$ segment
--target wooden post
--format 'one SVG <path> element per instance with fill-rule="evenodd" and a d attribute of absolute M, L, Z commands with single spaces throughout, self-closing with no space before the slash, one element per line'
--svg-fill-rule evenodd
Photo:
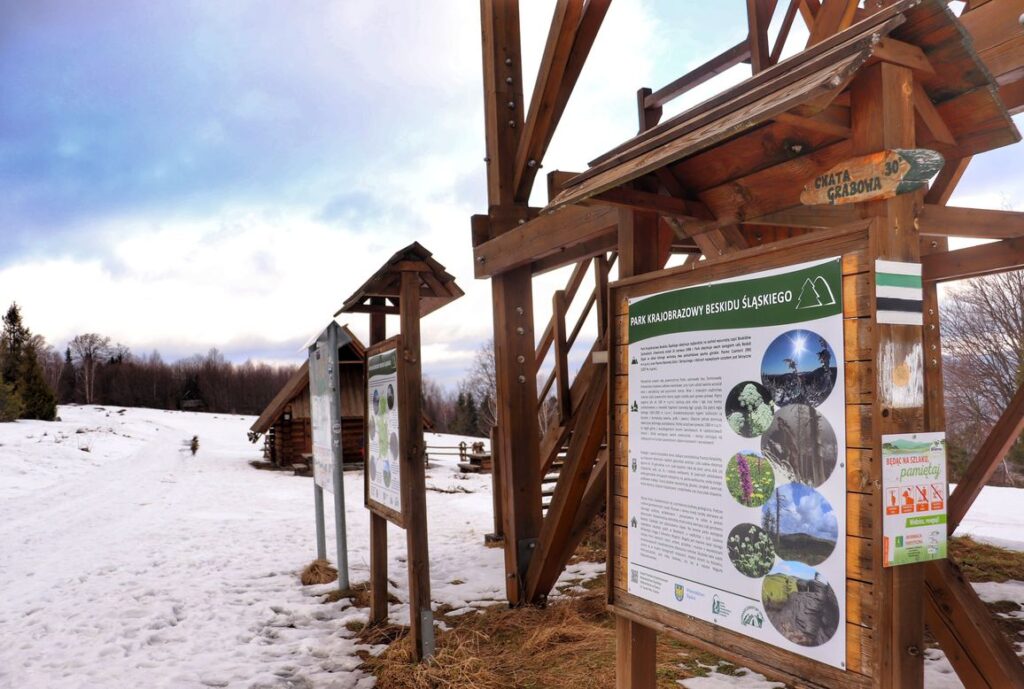
<path fill-rule="evenodd" d="M 616 621 L 616 689 L 654 689 L 656 685 L 656 634 L 654 630 L 622 616 L 617 616 Z"/>
<path fill-rule="evenodd" d="M 485 543 L 494 543 L 501 542 L 504 538 L 503 493 L 501 478 L 501 458 L 498 450 L 499 434 L 496 426 L 492 426 L 490 434 L 490 446 L 491 458 L 493 522 L 493 533 L 485 535 Z"/>
<path fill-rule="evenodd" d="M 505 540 L 506 595 L 511 605 L 522 605 L 525 575 L 542 520 L 537 413 L 537 399 L 531 267 L 525 266 L 494 276 L 492 284 L 498 432 Z M 488 193 L 492 238 L 513 228 L 527 215 L 526 204 L 517 203 L 514 186 L 515 161 L 524 119 L 518 0 L 481 0 L 481 14 Z"/>
<path fill-rule="evenodd" d="M 420 356 L 420 276 L 415 270 L 402 271 L 400 294 L 400 327 L 403 349 L 399 354 L 404 360 L 404 379 L 398 382 L 404 388 L 399 413 L 400 436 L 404 444 L 404 451 L 400 458 L 402 463 L 401 482 L 407 511 L 405 515 L 408 558 L 410 632 L 415 660 L 420 660 L 433 655 L 434 642 L 429 565 L 421 385 L 422 374 Z"/>
<path fill-rule="evenodd" d="M 568 366 L 568 350 L 566 334 L 566 315 L 567 307 L 565 290 L 556 290 L 553 295 L 552 306 L 553 339 L 554 355 L 554 366 L 559 417 L 559 423 L 564 425 L 572 414 L 572 401 L 570 395 L 569 373 Z"/>
<path fill-rule="evenodd" d="M 388 567 L 387 548 L 387 520 L 372 510 L 369 512 L 370 524 L 370 625 L 385 624 L 388 620 L 388 580 L 387 571 Z M 376 344 L 386 339 L 386 317 L 384 313 L 379 312 L 370 314 L 370 345 Z M 383 305 L 384 299 L 376 296 L 371 302 L 377 305 Z M 363 440 L 368 444 L 368 438 Z"/>
<path fill-rule="evenodd" d="M 872 463 L 875 513 L 872 521 L 878 653 L 873 671 L 877 686 L 883 689 L 921 689 L 923 685 L 923 566 L 918 564 L 887 568 L 882 567 L 881 461 Z M 922 333 L 921 326 L 874 323 L 873 348 L 878 366 L 872 409 L 874 434 L 872 446 L 875 458 L 881 458 L 881 434 L 925 431 L 923 389 L 910 389 L 905 379 L 918 380 L 913 370 L 923 368 Z M 865 154 L 892 148 L 913 148 L 915 144 L 912 71 L 905 67 L 883 62 L 866 67 L 853 83 L 851 105 L 854 152 Z M 870 283 L 874 284 L 875 259 L 909 262 L 920 262 L 920 238 L 914 221 L 924 199 L 919 191 L 884 200 L 859 204 L 862 216 L 873 219 L 869 236 Z M 823 6 L 822 12 L 844 6 L 843 0 L 836 0 Z M 872 299 L 872 316 L 876 309 Z"/>
<path fill-rule="evenodd" d="M 656 685 L 656 631 L 619 615 L 616 619 L 616 689 L 654 689 Z M 662 259 L 660 248 L 658 215 L 649 213 L 624 210 L 620 212 L 618 231 L 619 278 L 629 277 L 662 268 L 666 259 Z M 607 492 L 611 493 L 611 480 L 609 479 Z M 613 502 L 609 498 L 608 504 L 610 509 Z M 609 524 L 613 520 L 609 511 Z"/>

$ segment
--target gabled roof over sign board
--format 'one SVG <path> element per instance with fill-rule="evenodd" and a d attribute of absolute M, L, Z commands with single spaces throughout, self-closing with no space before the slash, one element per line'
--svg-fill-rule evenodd
<path fill-rule="evenodd" d="M 996 84 L 973 48 L 969 34 L 942 0 L 901 0 L 813 47 L 648 130 L 592 161 L 589 170 L 568 180 L 546 210 L 551 211 L 586 200 L 650 174 L 664 175 L 666 168 L 687 191 L 699 195 L 720 221 L 757 217 L 760 208 L 750 193 L 777 194 L 781 190 L 759 178 L 758 184 L 738 185 L 734 181 L 788 161 L 763 155 L 754 140 L 748 151 L 740 151 L 737 138 L 763 129 L 768 143 L 789 131 L 812 132 L 808 141 L 799 140 L 785 149 L 794 162 L 806 156 L 809 169 L 851 156 L 848 94 L 843 93 L 860 70 L 875 61 L 884 60 L 909 66 L 923 91 L 912 96 L 920 112 L 937 113 L 938 117 L 919 118 L 918 144 L 938 151 L 951 161 L 1017 142 L 1021 138 L 999 97 Z M 789 203 L 775 203 L 771 210 L 799 204 L 798 198 Z M 803 173 L 798 163 L 789 172 Z M 800 184 L 789 184 L 798 195 Z"/>
<path fill-rule="evenodd" d="M 398 314 L 401 278 L 402 273 L 414 269 L 421 278 L 420 316 L 425 316 L 461 296 L 465 293 L 456 285 L 454 276 L 450 275 L 441 264 L 432 258 L 432 253 L 417 242 L 398 251 L 353 294 L 349 297 L 335 314 L 348 313 L 381 313 Z"/>

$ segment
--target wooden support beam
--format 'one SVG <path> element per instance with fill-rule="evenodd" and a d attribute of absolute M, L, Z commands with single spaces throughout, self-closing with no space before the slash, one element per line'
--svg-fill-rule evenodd
<path fill-rule="evenodd" d="M 531 266 L 532 271 L 535 276 L 545 272 L 563 267 L 585 259 L 594 257 L 615 249 L 616 245 L 616 233 L 612 226 L 604 232 L 594 237 L 562 251 L 550 254 L 533 262 Z"/>
<path fill-rule="evenodd" d="M 694 202 L 672 196 L 631 189 L 624 187 L 617 187 L 596 195 L 589 204 L 595 203 L 658 213 L 662 215 L 698 221 L 701 210 L 695 206 Z"/>
<path fill-rule="evenodd" d="M 398 384 L 404 387 L 399 414 L 399 426 L 402 432 L 403 455 L 400 459 L 402 476 L 403 503 L 407 512 L 405 526 L 408 560 L 410 636 L 413 656 L 417 661 L 433 655 L 434 649 L 428 543 L 422 401 L 421 384 L 422 378 L 420 324 L 419 274 L 404 271 L 401 275 L 401 305 L 400 327 L 403 349 L 399 354 L 404 360 L 405 374 Z"/>
<path fill-rule="evenodd" d="M 654 629 L 622 616 L 616 616 L 616 689 L 655 689 L 657 683 L 656 670 L 656 634 Z"/>
<path fill-rule="evenodd" d="M 1015 270 L 1024 269 L 1024 238 L 1017 238 L 926 256 L 922 261 L 923 280 L 938 282 L 965 279 Z"/>
<path fill-rule="evenodd" d="M 913 96 L 915 108 L 919 121 L 931 135 L 934 140 L 944 145 L 955 146 L 956 141 L 943 118 L 937 110 L 926 92 L 919 82 L 915 82 Z"/>
<path fill-rule="evenodd" d="M 747 0 L 748 38 L 752 73 L 756 74 L 766 69 L 771 65 L 768 35 L 768 30 L 777 0 Z"/>
<path fill-rule="evenodd" d="M 792 27 L 797 12 L 801 4 L 801 0 L 790 0 L 770 56 L 770 62 L 773 65 L 778 63 Z"/>
<path fill-rule="evenodd" d="M 966 170 L 972 158 L 968 156 L 962 158 L 947 160 L 943 168 L 937 176 L 925 196 L 925 202 L 934 206 L 946 206 L 956 187 Z M 927 213 L 928 205 L 924 209 Z"/>
<path fill-rule="evenodd" d="M 555 113 L 555 102 L 562 83 L 583 10 L 584 0 L 557 0 L 523 130 L 516 152 L 513 183 L 516 200 L 524 203 L 528 201 L 537 171 L 561 113 Z"/>
<path fill-rule="evenodd" d="M 786 112 L 778 114 L 774 119 L 778 122 L 786 123 L 798 128 L 821 133 L 842 138 L 849 138 L 852 133 L 850 127 L 817 117 L 805 117 Z"/>
<path fill-rule="evenodd" d="M 387 624 L 388 619 L 388 591 L 387 522 L 384 517 L 371 510 L 369 513 L 370 521 L 370 606 L 369 625 Z M 386 315 L 380 312 L 371 314 L 370 321 L 369 341 L 371 345 L 384 341 L 386 337 Z M 372 298 L 373 302 L 383 304 L 384 298 Z"/>
<path fill-rule="evenodd" d="M 808 49 L 849 27 L 853 22 L 858 0 L 823 0 L 820 8 L 811 27 L 810 35 L 807 44 Z"/>
<path fill-rule="evenodd" d="M 1024 237 L 1024 212 L 992 210 L 954 207 L 928 203 L 923 208 L 917 222 L 922 235 L 948 237 L 958 236 L 963 237 L 991 239 L 1012 239 Z M 941 199 L 944 194 L 937 191 L 935 197 Z"/>
<path fill-rule="evenodd" d="M 539 535 L 542 517 L 537 414 L 536 374 L 534 340 L 532 281 L 529 267 L 522 267 L 495 277 L 492 282 L 496 376 L 497 417 L 501 438 L 498 451 L 503 459 L 501 483 L 504 490 L 506 577 L 506 592 L 511 605 L 525 604 L 524 592 L 525 576 L 535 539 Z"/>
<path fill-rule="evenodd" d="M 645 108 L 650 109 L 660 108 L 670 101 L 738 64 L 750 59 L 750 44 L 744 40 L 711 60 L 654 92 L 645 98 Z"/>
<path fill-rule="evenodd" d="M 542 215 L 514 228 L 475 248 L 475 274 L 477 278 L 490 277 L 515 268 L 522 267 L 549 256 L 561 254 L 566 255 L 575 247 L 608 234 L 614 227 L 618 218 L 618 211 L 610 207 L 578 207 L 565 207 L 558 212 Z"/>
<path fill-rule="evenodd" d="M 947 524 L 950 536 L 954 532 L 993 474 L 997 467 L 1024 432 L 1024 383 L 1022 383 L 998 420 L 991 430 L 964 473 L 964 477 L 949 498 Z"/>
<path fill-rule="evenodd" d="M 610 316 L 608 302 L 608 282 L 610 267 L 615 258 L 614 253 L 611 260 L 602 255 L 595 260 L 594 265 L 595 291 L 595 300 L 596 304 L 598 337 L 603 338 L 607 335 Z"/>
<path fill-rule="evenodd" d="M 517 199 L 524 203 L 528 200 L 541 163 L 578 79 L 610 5 L 611 0 L 559 0 L 556 6 L 525 124 L 525 129 L 516 152 L 514 185 Z"/>
<path fill-rule="evenodd" d="M 935 69 L 928 58 L 918 46 L 888 37 L 880 40 L 874 47 L 871 61 L 883 61 L 903 66 L 923 75 L 935 75 Z"/>
<path fill-rule="evenodd" d="M 564 424 L 572 413 L 572 404 L 570 394 L 570 388 L 568 362 L 568 348 L 566 334 L 566 324 L 565 320 L 567 307 L 566 295 L 564 290 L 556 290 L 553 295 L 552 306 L 552 318 L 554 338 L 554 369 L 559 418 L 559 422 Z"/>
<path fill-rule="evenodd" d="M 500 444 L 497 426 L 492 426 L 490 434 L 490 442 L 492 487 L 493 532 L 485 537 L 485 541 L 498 542 L 504 540 L 504 527 L 503 504 L 504 489 L 501 483 L 502 472 L 500 468 L 502 459 L 498 450 Z"/>
<path fill-rule="evenodd" d="M 587 258 L 577 263 L 571 273 L 564 290 L 567 305 L 572 303 L 590 266 L 591 260 Z M 554 319 L 553 314 L 542 334 L 538 344 L 535 358 L 537 369 L 541 367 L 554 339 Z"/>
<path fill-rule="evenodd" d="M 877 653 L 873 661 L 870 673 L 880 689 L 919 689 L 923 687 L 924 606 L 923 567 L 917 564 L 884 569 L 880 557 L 875 557 L 873 571 Z M 853 154 L 862 154 L 892 148 L 909 148 L 915 145 L 914 115 L 912 103 L 907 97 L 913 86 L 913 72 L 908 68 L 886 62 L 879 62 L 862 69 L 851 86 L 851 115 Z M 914 224 L 916 208 L 922 202 L 923 192 L 914 192 L 885 200 L 858 204 L 860 212 L 870 220 L 868 259 L 872 270 L 877 259 L 913 262 L 920 260 L 920 239 Z M 923 387 L 918 395 L 891 400 L 886 391 L 894 373 L 890 368 L 879 366 L 872 386 L 875 402 L 872 406 L 873 452 L 881 457 L 881 434 L 924 431 L 925 419 Z M 920 326 L 881 324 L 875 321 L 872 330 L 872 347 L 875 352 L 890 351 L 896 361 L 922 359 L 922 331 Z M 821 22 L 836 18 L 846 0 L 825 0 L 811 37 L 819 33 Z M 878 549 L 882 543 L 881 518 L 872 519 L 871 536 Z M 873 485 L 880 485 L 880 462 L 872 465 Z M 856 2 L 845 4 L 853 13 Z M 872 318 L 876 308 L 872 299 Z"/>
<path fill-rule="evenodd" d="M 604 375 L 594 377 L 582 404 L 575 412 L 579 418 L 574 432 L 542 527 L 538 544 L 532 558 L 526 580 L 527 599 L 533 602 L 542 602 L 555 583 L 572 553 L 569 538 L 581 500 L 585 491 L 607 428 L 607 388 Z"/>
<path fill-rule="evenodd" d="M 929 627 L 965 686 L 971 689 L 1024 689 L 1024 667 L 989 611 L 958 567 L 948 560 L 927 562 L 925 580 L 928 593 L 927 620 Z"/>
<path fill-rule="evenodd" d="M 515 203 L 514 168 L 517 148 L 523 123 L 523 100 L 520 43 L 519 8 L 517 0 L 481 0 L 481 33 L 482 37 L 488 197 L 491 206 L 505 206 Z"/>

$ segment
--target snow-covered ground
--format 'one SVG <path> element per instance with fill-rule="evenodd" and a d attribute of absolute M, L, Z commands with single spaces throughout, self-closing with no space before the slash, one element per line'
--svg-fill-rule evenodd
<path fill-rule="evenodd" d="M 320 600 L 334 585 L 301 587 L 296 574 L 315 554 L 311 480 L 249 467 L 260 451 L 245 439 L 252 417 L 98 407 L 60 407 L 62 422 L 0 424 L 0 689 L 85 689 L 226 687 L 311 689 L 372 687 L 375 681 L 359 669 L 358 646 L 346 624 L 365 621 L 367 612 L 344 601 L 327 605 Z M 459 474 L 454 456 L 433 455 L 427 477 L 432 590 L 435 605 L 450 605 L 454 616 L 504 601 L 502 551 L 483 547 L 483 536 L 492 529 L 490 477 Z M 958 532 L 1024 550 L 1024 512 L 1019 508 L 1023 490 L 986 487 Z M 345 484 L 352 583 L 368 578 L 368 517 L 362 505 L 362 473 L 346 471 Z M 398 603 L 391 607 L 392 620 L 408 621 L 404 534 L 389 526 L 389 574 Z M 782 686 L 753 673 L 738 677 L 716 673 L 681 682 L 688 689 L 771 689 Z M 961 686 L 941 653 L 930 652 L 926 668 L 929 689 L 957 689 Z M 1013 600 L 1024 606 L 1024 583 L 976 585 L 985 600 Z M 576 565 L 560 579 L 563 588 L 602 572 L 603 564 Z M 428 435 L 427 445 L 457 445 L 461 437 Z M 200 453 L 192 458 L 186 443 L 198 434 Z M 328 523 L 328 545 L 333 560 L 334 526 Z"/>
<path fill-rule="evenodd" d="M 1024 489 L 1006 487 L 986 486 L 957 529 L 956 535 L 961 536 L 968 535 L 977 540 L 1001 547 L 1016 550 L 1024 550 L 1024 512 L 1021 508 L 1024 497 Z M 955 490 L 955 486 L 951 486 L 951 490 Z"/>
<path fill-rule="evenodd" d="M 366 613 L 344 601 L 326 605 L 320 600 L 334 585 L 301 588 L 296 573 L 315 556 L 312 480 L 253 468 L 247 462 L 259 458 L 258 448 L 245 440 L 251 417 L 95 407 L 60 407 L 61 422 L 0 424 L 0 687 L 24 689 L 116 689 L 122 687 L 279 687 L 300 688 L 371 687 L 375 681 L 359 670 L 358 647 L 346 623 L 366 620 Z M 459 475 L 455 457 L 438 457 L 427 481 L 433 601 L 462 611 L 503 601 L 502 551 L 483 547 L 483 537 L 492 526 L 490 476 Z M 362 502 L 362 473 L 346 471 L 345 484 L 352 583 L 368 579 L 368 518 Z M 407 601 L 404 534 L 390 526 L 389 576 L 399 601 Z M 603 565 L 579 565 L 563 576 L 563 584 L 603 571 Z M 392 620 L 407 624 L 409 610 L 404 603 L 391 606 Z M 462 438 L 429 434 L 427 445 L 455 445 Z M 191 457 L 186 444 L 196 434 L 201 442 L 197 457 Z M 334 530 L 328 525 L 328 546 L 333 560 Z"/>

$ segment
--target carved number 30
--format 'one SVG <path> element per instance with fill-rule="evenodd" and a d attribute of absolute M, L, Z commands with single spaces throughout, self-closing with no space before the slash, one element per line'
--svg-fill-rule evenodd
<path fill-rule="evenodd" d="M 891 176 L 897 174 L 899 169 L 899 160 L 891 160 L 885 162 L 884 169 L 884 174 L 887 176 Z"/>

